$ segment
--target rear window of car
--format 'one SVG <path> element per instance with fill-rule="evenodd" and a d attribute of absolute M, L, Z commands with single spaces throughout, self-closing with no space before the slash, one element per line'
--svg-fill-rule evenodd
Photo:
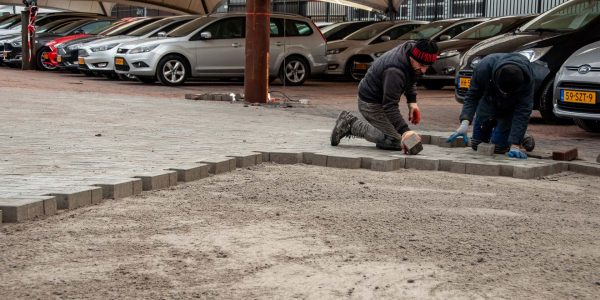
<path fill-rule="evenodd" d="M 296 36 L 308 36 L 313 34 L 313 31 L 309 24 L 305 22 L 297 20 L 288 19 L 276 18 L 271 17 L 270 22 L 270 37 L 278 37 L 289 36 L 287 37 Z"/>

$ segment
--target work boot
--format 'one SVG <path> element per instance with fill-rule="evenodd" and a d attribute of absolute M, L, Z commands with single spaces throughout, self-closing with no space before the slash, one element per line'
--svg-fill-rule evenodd
<path fill-rule="evenodd" d="M 331 145 L 336 146 L 340 144 L 341 139 L 347 136 L 351 136 L 351 128 L 353 123 L 358 119 L 350 113 L 346 111 L 342 111 L 339 115 L 336 122 L 331 135 Z"/>
<path fill-rule="evenodd" d="M 521 146 L 528 152 L 530 152 L 534 150 L 535 146 L 535 141 L 534 139 L 531 135 L 527 134 L 526 133 L 521 143 Z"/>

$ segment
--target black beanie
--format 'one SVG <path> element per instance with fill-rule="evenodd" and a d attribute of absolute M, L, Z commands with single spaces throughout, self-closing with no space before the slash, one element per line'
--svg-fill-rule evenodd
<path fill-rule="evenodd" d="M 494 80 L 497 86 L 502 92 L 507 93 L 512 93 L 520 89 L 523 84 L 525 79 L 524 77 L 523 70 L 518 66 L 514 64 L 504 64 L 496 71 Z"/>
<path fill-rule="evenodd" d="M 418 62 L 425 65 L 432 65 L 436 61 L 439 49 L 436 42 L 425 39 L 422 39 L 417 41 L 410 54 L 410 56 Z"/>

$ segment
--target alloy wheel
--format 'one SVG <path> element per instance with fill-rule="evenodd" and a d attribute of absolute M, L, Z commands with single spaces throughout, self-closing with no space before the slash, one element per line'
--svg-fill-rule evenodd
<path fill-rule="evenodd" d="M 285 71 L 285 75 L 287 80 L 291 83 L 300 83 L 304 81 L 306 74 L 306 68 L 303 62 L 302 62 L 298 60 L 291 60 L 286 64 Z"/>
<path fill-rule="evenodd" d="M 177 84 L 184 80 L 186 73 L 185 67 L 183 63 L 177 60 L 169 60 L 164 64 L 162 72 L 163 72 L 163 76 L 169 83 L 173 84 Z"/>

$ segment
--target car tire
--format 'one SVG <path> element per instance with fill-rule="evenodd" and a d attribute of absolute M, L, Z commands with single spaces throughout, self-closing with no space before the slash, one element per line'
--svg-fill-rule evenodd
<path fill-rule="evenodd" d="M 595 120 L 577 119 L 573 119 L 574 123 L 579 127 L 584 130 L 588 132 L 595 133 L 600 133 L 600 121 Z"/>
<path fill-rule="evenodd" d="M 170 86 L 179 86 L 185 83 L 190 73 L 190 68 L 184 58 L 178 55 L 168 55 L 162 58 L 158 64 L 157 71 L 157 76 L 160 82 L 165 85 Z"/>
<path fill-rule="evenodd" d="M 36 61 L 38 69 L 44 71 L 54 71 L 58 69 L 58 67 L 56 66 L 51 66 L 47 64 L 44 64 L 42 56 L 44 55 L 42 54 L 49 52 L 50 49 L 46 47 L 45 47 L 38 50 L 36 55 L 37 57 L 37 61 Z"/>
<path fill-rule="evenodd" d="M 155 76 L 135 76 L 137 80 L 138 80 L 143 83 L 148 84 L 154 84 L 156 81 L 157 80 Z"/>
<path fill-rule="evenodd" d="M 104 77 L 109 80 L 118 80 L 120 79 L 118 75 L 119 74 L 117 74 L 113 72 L 109 73 L 107 73 L 103 74 Z"/>
<path fill-rule="evenodd" d="M 295 86 L 299 86 L 304 84 L 310 73 L 310 70 L 307 61 L 303 58 L 299 56 L 290 56 L 284 60 L 280 69 L 279 76 L 280 81 L 285 85 Z"/>
<path fill-rule="evenodd" d="M 538 109 L 541 115 L 544 122 L 548 124 L 565 125 L 572 124 L 573 121 L 570 119 L 563 119 L 556 116 L 553 111 L 553 101 L 554 83 L 554 79 L 552 79 L 545 83 L 541 92 L 539 102 L 539 107 Z M 554 78 L 552 74 L 550 78 Z"/>
<path fill-rule="evenodd" d="M 438 90 L 442 89 L 445 85 L 443 82 L 435 81 L 421 81 L 421 83 L 426 89 L 431 90 Z"/>
<path fill-rule="evenodd" d="M 362 77 L 356 76 L 353 72 L 353 68 L 354 64 L 356 61 L 356 59 L 350 59 L 347 63 L 344 70 L 344 74 L 345 78 L 351 81 L 358 82 L 362 81 Z"/>

